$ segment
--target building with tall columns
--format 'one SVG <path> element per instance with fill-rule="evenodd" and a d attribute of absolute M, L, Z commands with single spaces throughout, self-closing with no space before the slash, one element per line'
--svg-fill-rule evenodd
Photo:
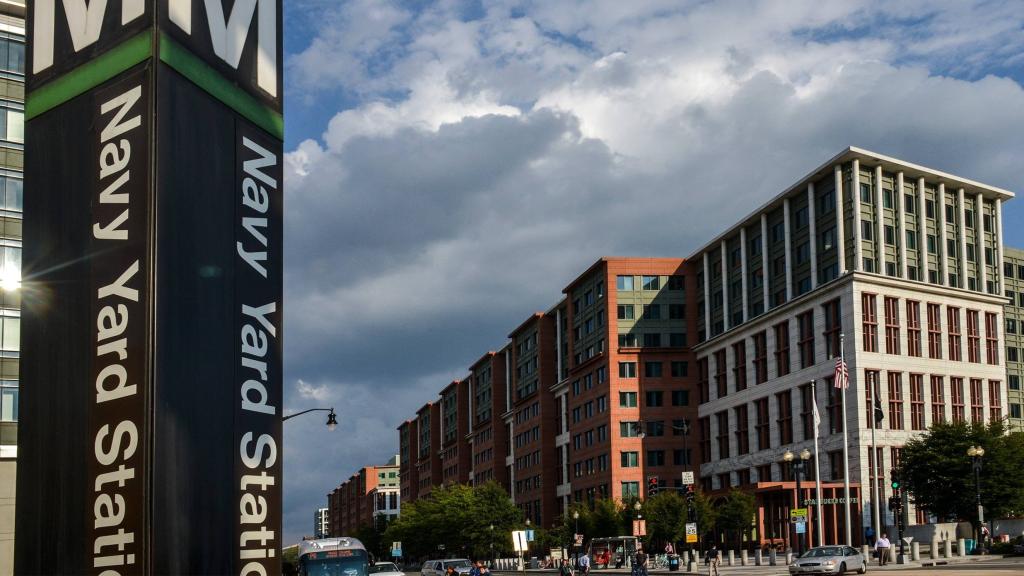
<path fill-rule="evenodd" d="M 851 523 L 854 541 L 860 541 L 862 527 L 894 523 L 882 504 L 874 521 L 875 503 L 887 501 L 891 469 L 898 466 L 903 443 L 938 420 L 983 422 L 1004 417 L 1007 404 L 1003 343 L 1002 202 L 1013 197 L 1011 192 L 857 148 L 847 148 L 692 255 L 690 261 L 700 262 L 697 360 L 701 394 L 698 431 L 702 457 L 701 480 L 707 491 L 745 485 L 757 492 L 760 505 L 759 532 L 764 539 L 789 540 L 788 511 L 798 500 L 790 466 L 783 462 L 784 453 L 813 449 L 812 399 L 822 408 L 819 468 L 826 499 L 843 498 L 842 428 L 848 428 L 851 498 L 857 498 Z M 844 506 L 832 503 L 823 509 L 825 541 L 843 540 L 845 530 Z M 832 385 L 837 355 L 844 354 L 851 379 L 842 414 L 841 391 Z M 911 512 L 911 523 L 928 521 L 926 509 Z M 872 403 L 877 399 L 885 417 L 873 423 Z M 799 500 L 813 498 L 813 483 L 805 484 Z M 876 450 L 871 452 L 873 425 Z"/>
<path fill-rule="evenodd" d="M 1007 299 L 1005 310 L 1005 330 L 1006 350 L 1005 354 L 1008 403 L 1008 423 L 1012 430 L 1024 431 L 1024 416 L 1021 411 L 1024 406 L 1024 393 L 1021 382 L 1024 378 L 1024 307 L 1024 249 L 1004 248 L 1003 261 L 1004 295 Z"/>
<path fill-rule="evenodd" d="M 893 471 L 906 441 L 938 420 L 980 422 L 1020 416 L 1020 362 L 1024 297 L 1024 252 L 1003 251 L 1002 202 L 1013 198 L 1012 192 L 851 146 L 847 148 L 686 258 L 602 258 L 570 282 L 552 308 L 532 315 L 510 334 L 501 352 L 484 355 L 470 370 L 471 479 L 497 479 L 528 518 L 547 527 L 567 512 L 569 505 L 606 497 L 622 500 L 647 497 L 648 489 L 681 489 L 681 472 L 695 471 L 702 489 L 716 497 L 735 487 L 755 492 L 759 509 L 754 536 L 759 543 L 791 543 L 794 535 L 788 512 L 813 495 L 813 469 L 818 468 L 823 492 L 820 534 L 813 509 L 809 531 L 814 542 L 845 542 L 848 523 L 852 543 L 862 543 L 869 524 L 883 530 L 894 522 L 886 506 Z M 399 429 L 403 453 L 418 437 L 420 498 L 440 476 L 439 438 L 423 431 L 440 417 L 425 420 L 429 405 Z M 784 461 L 786 451 L 800 455 L 806 448 L 810 456 L 799 495 L 793 466 Z M 833 386 L 837 356 L 844 355 L 851 385 L 844 391 Z M 814 405 L 820 409 L 818 456 L 814 456 Z M 498 417 L 504 425 L 504 447 L 492 439 Z M 928 510 L 911 510 L 911 523 L 928 522 Z M 851 514 L 845 514 L 847 468 Z M 843 458 L 843 429 L 848 435 L 848 460 Z M 874 420 L 874 404 L 881 408 L 882 419 Z"/>

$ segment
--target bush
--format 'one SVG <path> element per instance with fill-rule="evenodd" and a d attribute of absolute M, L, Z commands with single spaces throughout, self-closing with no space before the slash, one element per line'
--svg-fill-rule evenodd
<path fill-rule="evenodd" d="M 991 545 L 990 550 L 991 554 L 1000 554 L 1009 555 L 1014 553 L 1014 544 L 1010 542 L 996 542 Z"/>

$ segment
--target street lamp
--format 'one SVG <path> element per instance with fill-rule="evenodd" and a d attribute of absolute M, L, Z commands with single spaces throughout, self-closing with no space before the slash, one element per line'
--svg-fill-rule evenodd
<path fill-rule="evenodd" d="M 806 448 L 799 453 L 799 459 L 788 449 L 783 456 L 784 461 L 791 465 L 796 478 L 797 507 L 800 508 L 801 492 L 801 481 L 808 461 L 811 457 L 810 451 Z M 798 557 L 803 551 L 803 535 L 797 532 L 797 551 Z"/>
<path fill-rule="evenodd" d="M 575 529 L 573 537 L 573 546 L 575 550 L 575 565 L 578 566 L 579 560 L 579 545 L 576 540 L 579 533 L 579 518 L 580 516 L 578 510 L 574 510 L 572 515 L 575 523 Z"/>
<path fill-rule="evenodd" d="M 979 550 L 981 544 L 980 540 L 981 532 L 981 528 L 984 523 L 984 515 L 980 490 L 980 474 L 982 467 L 982 460 L 986 450 L 980 446 L 972 446 L 967 449 L 967 454 L 972 460 L 972 465 L 975 477 L 977 512 L 978 522 L 975 534 L 975 541 L 979 543 Z"/>
<path fill-rule="evenodd" d="M 491 567 L 495 566 L 494 546 L 494 525 L 490 523 L 489 527 L 490 533 L 490 547 Z"/>
<path fill-rule="evenodd" d="M 325 424 L 329 431 L 334 431 L 338 424 L 333 406 L 332 408 L 313 408 L 283 417 L 282 422 L 304 414 L 316 411 L 328 411 L 329 413 Z"/>

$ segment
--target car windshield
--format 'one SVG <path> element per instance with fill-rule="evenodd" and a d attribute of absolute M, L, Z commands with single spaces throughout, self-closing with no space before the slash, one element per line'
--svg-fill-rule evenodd
<path fill-rule="evenodd" d="M 458 560 L 444 561 L 444 568 L 452 567 L 456 569 L 463 568 L 471 568 L 471 565 L 469 561 L 465 559 Z"/>
<path fill-rule="evenodd" d="M 399 571 L 396 565 L 392 563 L 378 563 L 369 568 L 368 571 L 369 574 L 384 572 L 397 572 Z"/>
<path fill-rule="evenodd" d="M 842 556 L 842 549 L 838 547 L 822 547 L 809 550 L 800 557 L 803 558 L 830 557 L 833 556 Z"/>
<path fill-rule="evenodd" d="M 332 550 L 311 553 L 303 556 L 300 560 L 302 574 L 310 576 L 366 576 L 368 571 L 366 552 L 359 550 Z"/>

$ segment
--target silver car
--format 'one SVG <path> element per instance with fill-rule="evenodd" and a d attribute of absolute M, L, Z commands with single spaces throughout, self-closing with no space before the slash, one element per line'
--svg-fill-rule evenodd
<path fill-rule="evenodd" d="M 812 548 L 808 550 L 790 565 L 789 569 L 790 575 L 817 574 L 841 574 L 855 570 L 860 574 L 865 574 L 867 570 L 867 561 L 861 553 L 852 547 L 836 545 L 838 546 L 825 546 Z"/>
<path fill-rule="evenodd" d="M 473 566 L 468 559 L 443 559 L 441 560 L 432 560 L 424 563 L 421 569 L 421 576 L 444 576 L 448 567 L 452 567 L 458 575 L 463 576 L 468 575 Z"/>
<path fill-rule="evenodd" d="M 370 566 L 367 572 L 369 575 L 380 576 L 406 576 L 393 562 L 378 562 L 371 566 Z"/>

